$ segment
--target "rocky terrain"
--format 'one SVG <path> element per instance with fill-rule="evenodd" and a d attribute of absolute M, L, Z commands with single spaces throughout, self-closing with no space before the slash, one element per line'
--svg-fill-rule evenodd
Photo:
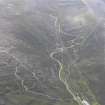
<path fill-rule="evenodd" d="M 105 99 L 104 101 L 105 91 L 105 81 L 104 77 L 105 73 L 105 61 L 104 54 L 105 46 L 104 48 L 105 40 L 105 31 L 104 8 L 98 8 L 99 12 L 95 11 L 96 5 L 89 5 L 90 2 L 83 2 L 83 0 L 0 0 L 0 105 L 105 105 Z M 104 3 L 104 1 L 99 3 Z"/>

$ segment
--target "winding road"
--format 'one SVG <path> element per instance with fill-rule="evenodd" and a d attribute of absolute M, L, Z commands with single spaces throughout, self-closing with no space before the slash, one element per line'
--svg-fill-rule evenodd
<path fill-rule="evenodd" d="M 59 48 L 59 47 L 54 50 L 54 51 L 50 53 L 50 58 L 56 62 L 57 64 L 58 62 L 59 68 L 59 77 L 60 81 L 64 84 L 67 90 L 72 96 L 74 100 L 79 104 L 77 105 L 91 105 L 84 99 L 82 100 L 81 98 L 74 93 L 72 89 L 67 82 L 66 78 L 62 78 L 62 74 L 64 71 L 63 65 L 60 60 L 55 57 L 55 55 L 60 54 L 58 53 L 62 53 L 68 49 L 72 48 L 75 46 L 73 45 L 72 45 L 68 47 L 63 46 Z M 64 32 L 60 29 L 60 25 L 58 21 L 58 18 L 56 16 L 50 15 L 55 21 L 54 23 L 55 27 L 57 30 L 55 30 L 59 32 L 56 34 L 57 40 L 58 40 L 60 33 Z M 58 23 L 59 25 L 58 25 L 59 27 L 57 27 L 57 25 Z M 74 40 L 71 41 L 74 42 Z"/>

